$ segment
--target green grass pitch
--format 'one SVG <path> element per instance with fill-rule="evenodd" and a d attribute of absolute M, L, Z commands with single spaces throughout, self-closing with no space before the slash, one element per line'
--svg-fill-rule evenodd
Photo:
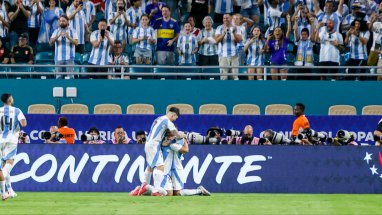
<path fill-rule="evenodd" d="M 328 194 L 231 194 L 227 193 L 223 194 L 214 194 L 210 197 L 202 196 L 178 197 L 129 197 L 127 193 L 43 193 L 19 192 L 17 198 L 11 199 L 0 203 L 0 213 L 5 215 L 22 214 L 101 214 L 105 215 L 120 214 L 156 214 L 160 215 L 171 214 L 283 214 L 363 214 L 367 215 L 376 214 L 382 214 L 382 195 L 374 195 Z"/>

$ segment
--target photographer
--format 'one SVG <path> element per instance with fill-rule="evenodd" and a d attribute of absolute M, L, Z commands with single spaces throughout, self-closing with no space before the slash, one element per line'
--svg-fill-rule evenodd
<path fill-rule="evenodd" d="M 27 134 L 28 133 L 26 133 L 22 131 L 19 132 L 18 144 L 29 144 L 30 142 L 30 140 Z"/>
<path fill-rule="evenodd" d="M 253 136 L 253 127 L 250 125 L 246 125 L 248 126 L 245 126 L 243 133 L 239 132 L 240 131 L 229 130 L 226 132 L 228 143 L 228 144 L 247 145 L 258 145 L 259 143 L 259 138 Z"/>
<path fill-rule="evenodd" d="M 141 130 L 142 131 L 137 131 L 135 135 L 136 140 L 136 144 L 145 144 L 147 139 L 145 131 Z"/>
<path fill-rule="evenodd" d="M 258 144 L 261 145 L 287 145 L 295 143 L 293 142 L 287 138 L 281 133 L 278 133 L 270 129 L 268 129 L 263 132 L 262 138 L 260 138 Z"/>
<path fill-rule="evenodd" d="M 322 132 L 317 132 L 309 128 L 308 128 L 306 129 L 305 129 L 297 135 L 295 142 L 301 145 L 326 145 L 327 135 L 326 133 Z"/>
<path fill-rule="evenodd" d="M 220 128 L 216 126 L 217 127 L 212 127 L 207 130 L 207 134 L 205 143 L 203 144 L 212 144 L 216 145 L 221 144 L 228 144 L 227 140 L 226 139 L 221 136 L 223 136 L 223 132 Z"/>
<path fill-rule="evenodd" d="M 378 124 L 374 132 L 374 140 L 376 141 L 375 144 L 377 146 L 381 146 L 382 142 L 382 118 L 378 123 Z"/>
<path fill-rule="evenodd" d="M 131 143 L 131 139 L 127 137 L 127 136 L 124 130 L 121 126 L 119 126 L 115 128 L 114 135 L 112 136 L 114 136 L 112 140 L 112 144 L 127 144 Z"/>
<path fill-rule="evenodd" d="M 57 126 L 51 126 L 49 132 L 46 132 L 42 133 L 42 135 L 41 139 L 45 139 L 44 143 L 47 144 L 59 144 L 63 143 L 63 144 L 67 143 L 65 139 L 63 138 L 62 134 L 60 134 Z"/>
<path fill-rule="evenodd" d="M 81 140 L 83 141 L 83 144 L 104 144 L 105 142 L 105 141 L 101 139 L 99 130 L 97 128 L 93 127 L 92 128 L 91 127 L 87 133 L 87 134 L 81 136 Z"/>
<path fill-rule="evenodd" d="M 75 130 L 73 128 L 69 128 L 68 125 L 68 121 L 66 117 L 60 117 L 58 121 L 58 132 L 63 135 L 63 137 L 66 141 L 67 144 L 74 144 L 76 135 Z"/>
<path fill-rule="evenodd" d="M 334 138 L 328 138 L 327 142 L 331 145 L 338 146 L 349 145 L 358 146 L 358 143 L 356 142 L 355 141 L 354 135 L 349 132 L 350 131 L 344 130 L 339 130 Z"/>

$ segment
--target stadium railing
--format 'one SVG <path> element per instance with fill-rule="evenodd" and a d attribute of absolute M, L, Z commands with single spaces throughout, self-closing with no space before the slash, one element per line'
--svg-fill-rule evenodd
<path fill-rule="evenodd" d="M 0 78 L 34 78 L 38 79 L 55 78 L 55 75 L 71 76 L 75 76 L 75 78 L 87 78 L 87 76 L 102 76 L 109 75 L 117 77 L 121 77 L 128 76 L 135 79 L 146 78 L 162 79 L 168 77 L 173 79 L 175 77 L 181 79 L 205 79 L 218 78 L 223 74 L 220 74 L 219 69 L 228 69 L 237 68 L 240 72 L 237 74 L 224 74 L 224 76 L 237 76 L 241 78 L 251 76 L 258 76 L 258 73 L 249 74 L 245 71 L 250 67 L 246 66 L 229 67 L 209 66 L 178 66 L 156 65 L 105 65 L 101 67 L 105 71 L 93 73 L 86 71 L 90 68 L 100 68 L 101 66 L 93 65 L 74 65 L 69 67 L 74 68 L 74 72 L 70 73 L 66 72 L 55 72 L 56 68 L 66 68 L 70 66 L 66 65 L 48 65 L 36 64 L 32 65 L 26 64 L 11 64 L 7 65 L 2 65 L 0 71 Z M 315 77 L 317 78 L 322 76 L 327 77 L 355 77 L 374 78 L 382 75 L 382 73 L 376 73 L 377 69 L 382 69 L 382 67 L 374 66 L 263 66 L 255 68 L 263 68 L 265 72 L 262 75 L 264 80 L 272 76 L 305 77 Z M 337 69 L 342 72 L 334 73 L 325 73 L 315 72 L 320 69 Z M 278 73 L 274 74 L 270 73 L 270 68 L 279 69 L 288 69 L 289 73 Z M 359 71 L 363 69 L 369 71 L 366 73 L 348 73 L 347 69 L 355 69 Z M 312 73 L 301 73 L 297 71 L 301 69 L 311 69 Z M 114 68 L 121 68 L 121 72 L 108 71 Z"/>

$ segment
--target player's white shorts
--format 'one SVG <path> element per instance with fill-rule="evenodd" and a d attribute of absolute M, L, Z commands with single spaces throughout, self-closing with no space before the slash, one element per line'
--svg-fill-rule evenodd
<path fill-rule="evenodd" d="M 157 166 L 161 166 L 164 165 L 163 159 L 163 155 L 161 150 L 160 145 L 148 144 L 146 142 L 145 149 L 146 161 L 149 167 L 153 168 Z"/>
<path fill-rule="evenodd" d="M 17 153 L 17 144 L 8 142 L 5 142 L 0 144 L 0 152 L 1 164 L 0 169 L 2 168 L 2 164 L 7 160 L 15 159 L 14 158 Z"/>
<path fill-rule="evenodd" d="M 184 187 L 184 185 L 182 181 L 181 180 L 181 175 L 183 174 L 183 170 L 182 170 L 171 171 L 171 175 L 167 175 L 165 178 L 166 180 L 166 184 L 164 185 L 164 189 L 167 190 L 182 190 Z"/>

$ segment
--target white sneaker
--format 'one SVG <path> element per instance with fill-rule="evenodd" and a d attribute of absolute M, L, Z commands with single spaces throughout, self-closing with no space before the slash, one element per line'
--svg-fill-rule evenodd
<path fill-rule="evenodd" d="M 211 193 L 206 189 L 202 186 L 199 186 L 197 189 L 201 190 L 203 196 L 211 196 Z"/>
<path fill-rule="evenodd" d="M 8 195 L 10 198 L 14 198 L 17 197 L 17 193 L 16 193 L 12 190 L 10 191 L 8 191 Z"/>
<path fill-rule="evenodd" d="M 8 193 L 4 193 L 6 194 L 2 195 L 2 200 L 4 201 L 8 199 L 9 197 Z"/>

